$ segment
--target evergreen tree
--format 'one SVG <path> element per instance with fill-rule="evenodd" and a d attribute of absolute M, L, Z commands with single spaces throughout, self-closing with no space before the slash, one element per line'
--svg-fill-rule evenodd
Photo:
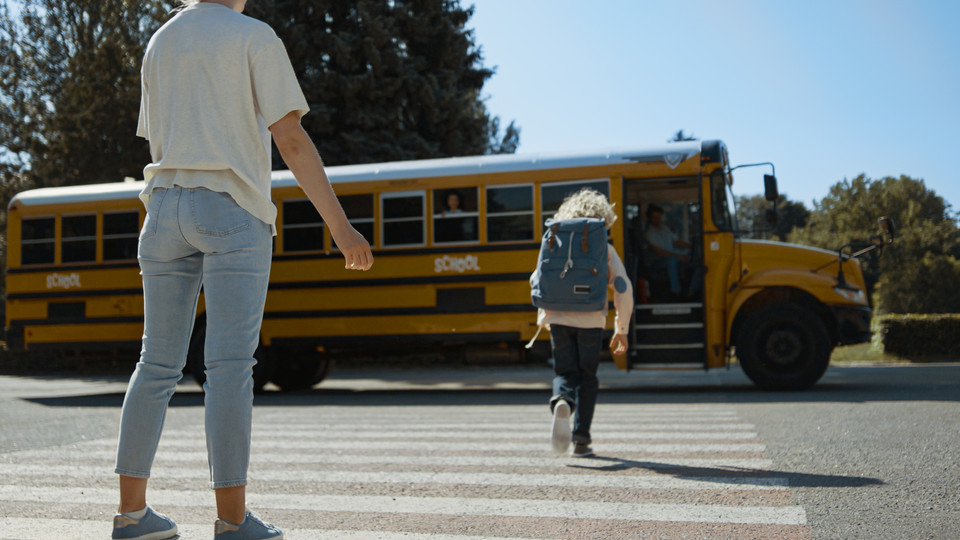
<path fill-rule="evenodd" d="M 50 186 L 122 180 L 126 176 L 140 177 L 149 157 L 147 143 L 135 135 L 139 100 L 139 68 L 146 41 L 165 16 L 164 2 L 115 0 L 21 0 L 18 4 L 20 17 L 12 17 L 8 1 L 0 7 L 0 144 L 0 158 L 9 174 L 16 172 L 34 186 Z"/>
<path fill-rule="evenodd" d="M 474 10 L 461 7 L 458 0 L 269 0 L 247 3 L 247 13 L 272 25 L 285 44 L 312 111 L 301 121 L 329 165 L 404 160 L 514 151 L 519 143 L 519 129 L 511 122 L 501 138 L 498 119 L 490 116 L 480 94 L 484 83 L 494 72 L 482 65 L 482 54 L 466 25 Z"/>

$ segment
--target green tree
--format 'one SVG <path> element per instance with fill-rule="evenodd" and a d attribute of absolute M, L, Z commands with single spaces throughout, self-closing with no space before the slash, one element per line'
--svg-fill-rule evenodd
<path fill-rule="evenodd" d="M 955 218 L 949 205 L 933 191 L 927 188 L 922 180 L 904 176 L 872 180 L 861 174 L 852 180 L 845 180 L 832 186 L 828 195 L 816 203 L 806 227 L 794 230 L 788 237 L 790 241 L 834 250 L 851 241 L 864 240 L 877 233 L 877 219 L 882 216 L 892 217 L 898 228 L 897 239 L 893 245 L 886 248 L 881 256 L 863 259 L 864 273 L 878 313 L 936 313 L 956 311 L 960 305 L 960 287 L 950 285 L 958 281 L 956 255 L 960 238 Z"/>
<path fill-rule="evenodd" d="M 22 0 L 18 2 L 19 17 L 12 16 L 9 2 L 3 2 L 0 12 L 0 158 L 7 171 L 15 171 L 35 186 L 69 185 L 121 180 L 127 176 L 139 177 L 149 157 L 147 143 L 135 135 L 140 92 L 139 68 L 144 48 L 149 36 L 165 16 L 164 2 L 155 1 L 98 0 Z"/>
<path fill-rule="evenodd" d="M 404 160 L 515 151 L 519 143 L 519 130 L 512 121 L 501 135 L 499 119 L 489 115 L 480 92 L 494 70 L 483 66 L 482 50 L 474 42 L 473 32 L 466 27 L 474 8 L 463 8 L 457 0 L 271 0 L 247 3 L 247 13 L 272 25 L 285 44 L 312 111 L 301 121 L 315 141 L 327 164 L 338 164 Z"/>
<path fill-rule="evenodd" d="M 778 240 L 785 242 L 790 232 L 797 228 L 805 227 L 811 213 L 802 202 L 789 200 L 785 194 L 780 194 L 776 202 L 777 216 L 777 221 L 772 227 L 766 220 L 766 212 L 774 206 L 761 195 L 743 196 L 736 196 L 737 223 L 740 230 L 745 232 L 745 236 L 763 238 L 773 237 Z"/>
<path fill-rule="evenodd" d="M 675 142 L 694 141 L 699 139 L 693 134 L 686 134 L 683 129 L 679 129 L 667 142 Z"/>

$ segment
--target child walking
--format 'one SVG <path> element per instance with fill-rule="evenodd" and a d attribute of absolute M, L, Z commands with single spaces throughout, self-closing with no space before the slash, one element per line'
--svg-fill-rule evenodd
<path fill-rule="evenodd" d="M 593 455 L 590 430 L 597 400 L 599 383 L 597 373 L 602 344 L 601 340 L 607 317 L 607 301 L 601 310 L 591 312 L 538 310 L 538 326 L 549 328 L 554 362 L 553 393 L 549 403 L 553 414 L 552 429 L 552 446 L 557 453 L 566 452 L 572 440 L 574 446 L 571 455 L 575 457 L 588 457 Z M 626 352 L 628 344 L 627 334 L 633 307 L 633 291 L 625 268 L 614 247 L 608 244 L 608 286 L 614 290 L 613 300 L 616 312 L 615 333 L 610 343 L 610 351 L 618 355 Z M 586 188 L 566 198 L 554 216 L 555 220 L 578 218 L 603 218 L 607 229 L 611 227 L 618 217 L 604 194 Z M 571 432 L 569 419 L 573 413 L 573 428 Z"/>

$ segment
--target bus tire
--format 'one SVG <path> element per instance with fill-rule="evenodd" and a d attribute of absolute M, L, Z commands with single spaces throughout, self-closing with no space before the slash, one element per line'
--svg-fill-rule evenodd
<path fill-rule="evenodd" d="M 326 355 L 315 351 L 282 348 L 278 350 L 275 359 L 275 371 L 271 380 L 284 391 L 307 390 L 326 378 L 332 370 L 333 360 Z"/>
<path fill-rule="evenodd" d="M 760 388 L 766 390 L 801 390 L 811 387 L 821 378 L 828 366 L 832 349 L 829 336 L 821 320 L 813 312 L 798 305 L 781 303 L 765 307 L 750 315 L 743 325 L 736 343 L 736 354 L 744 372 Z"/>
<path fill-rule="evenodd" d="M 206 322 L 205 315 L 201 315 L 196 322 L 190 340 L 186 364 L 196 382 L 202 387 L 206 381 L 204 354 L 204 345 L 206 333 Z M 269 354 L 269 349 L 259 343 L 254 355 L 257 362 L 254 366 L 253 370 L 254 392 L 261 392 L 265 385 L 272 378 L 274 362 Z"/>

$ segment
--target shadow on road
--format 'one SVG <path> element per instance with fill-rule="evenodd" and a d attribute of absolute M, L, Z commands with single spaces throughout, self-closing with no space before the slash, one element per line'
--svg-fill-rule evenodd
<path fill-rule="evenodd" d="M 645 469 L 685 479 L 690 478 L 695 479 L 699 482 L 712 482 L 742 485 L 772 485 L 770 479 L 785 479 L 788 487 L 837 487 L 846 488 L 885 485 L 883 481 L 875 478 L 838 475 L 813 474 L 783 471 L 747 469 L 735 467 L 693 467 L 676 464 L 645 461 L 637 461 L 613 457 L 593 456 L 591 460 L 609 461 L 610 465 L 598 466 L 571 464 L 567 467 L 598 471 L 613 472 L 634 469 Z"/>

